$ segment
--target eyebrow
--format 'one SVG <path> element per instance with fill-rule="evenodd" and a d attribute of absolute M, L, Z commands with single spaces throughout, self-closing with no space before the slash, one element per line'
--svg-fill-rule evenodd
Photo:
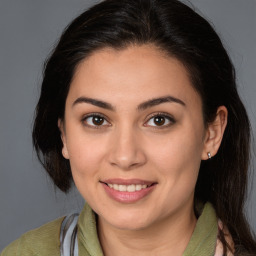
<path fill-rule="evenodd" d="M 166 97 L 155 98 L 142 103 L 137 107 L 137 110 L 141 111 L 154 106 L 169 102 L 173 103 L 177 103 L 183 106 L 186 106 L 186 104 L 181 100 L 172 96 L 164 96 Z M 88 103 L 98 107 L 113 111 L 115 111 L 115 107 L 113 106 L 109 103 L 96 99 L 85 97 L 80 97 L 76 99 L 72 105 L 73 106 L 74 106 L 81 103 Z"/>
<path fill-rule="evenodd" d="M 162 104 L 163 103 L 171 102 L 172 103 L 177 103 L 183 106 L 186 106 L 186 104 L 181 100 L 172 96 L 167 96 L 165 97 L 155 98 L 147 101 L 143 103 L 142 103 L 138 106 L 138 110 L 144 110 L 151 107 Z"/>
<path fill-rule="evenodd" d="M 75 106 L 77 104 L 84 103 L 88 103 L 98 107 L 113 111 L 116 109 L 110 104 L 106 102 L 99 100 L 86 97 L 80 97 L 76 99 L 72 105 L 73 106 Z"/>

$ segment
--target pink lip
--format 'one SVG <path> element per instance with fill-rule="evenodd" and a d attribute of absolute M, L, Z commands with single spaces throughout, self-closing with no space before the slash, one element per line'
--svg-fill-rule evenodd
<path fill-rule="evenodd" d="M 101 182 L 102 185 L 108 196 L 112 199 L 118 202 L 125 203 L 134 203 L 144 198 L 150 194 L 155 188 L 156 183 L 154 182 L 146 181 L 135 179 L 126 180 L 120 179 L 113 179 L 109 180 L 105 180 Z M 127 192 L 123 192 L 110 188 L 106 183 L 122 185 L 127 185 L 134 184 L 149 185 L 149 187 L 139 190 L 141 191 Z"/>

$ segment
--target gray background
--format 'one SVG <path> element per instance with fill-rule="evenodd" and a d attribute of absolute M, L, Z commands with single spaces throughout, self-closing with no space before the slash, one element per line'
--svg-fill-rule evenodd
<path fill-rule="evenodd" d="M 39 164 L 32 149 L 31 132 L 34 108 L 38 97 L 43 62 L 66 25 L 83 10 L 97 1 L 79 0 L 46 0 L 42 1 L 36 0 L 0 0 L 0 138 L 0 251 L 6 245 L 28 230 L 36 227 L 65 214 L 79 210 L 83 205 L 83 201 L 74 189 L 68 196 L 55 190 L 51 182 Z M 200 12 L 214 24 L 231 56 L 237 70 L 239 89 L 251 119 L 254 137 L 256 129 L 256 74 L 255 70 L 256 64 L 256 0 L 190 0 Z M 255 186 L 251 190 L 246 208 L 252 228 L 256 231 L 256 204 L 255 200 L 256 190 Z M 249 180 L 256 182 L 255 174 Z M 255 160 L 254 156 L 253 161 L 255 166 Z"/>

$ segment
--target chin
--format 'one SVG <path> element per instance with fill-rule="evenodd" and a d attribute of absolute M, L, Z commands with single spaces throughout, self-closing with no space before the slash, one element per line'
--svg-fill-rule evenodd
<path fill-rule="evenodd" d="M 110 224 L 115 227 L 117 229 L 131 231 L 136 231 L 145 229 L 148 225 L 145 223 L 130 221 L 126 221 L 125 223 L 123 222 L 115 222 Z"/>
<path fill-rule="evenodd" d="M 109 223 L 112 226 L 118 229 L 125 230 L 131 230 L 129 231 L 138 230 L 142 230 L 146 228 L 151 225 L 153 221 L 150 221 L 151 218 L 149 216 L 147 217 L 142 213 L 134 213 L 124 214 L 120 212 L 118 215 L 118 213 L 111 215 L 113 216 L 110 215 L 111 213 L 108 214 L 108 216 L 102 216 L 105 221 Z"/>

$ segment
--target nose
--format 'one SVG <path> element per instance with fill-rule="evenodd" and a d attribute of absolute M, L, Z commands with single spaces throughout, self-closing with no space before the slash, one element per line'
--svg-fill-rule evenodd
<path fill-rule="evenodd" d="M 130 170 L 141 166 L 145 164 L 147 160 L 143 148 L 143 141 L 140 135 L 135 129 L 126 127 L 117 131 L 115 131 L 111 139 L 111 148 L 109 152 L 109 163 L 114 166 L 116 166 L 123 170 Z"/>

